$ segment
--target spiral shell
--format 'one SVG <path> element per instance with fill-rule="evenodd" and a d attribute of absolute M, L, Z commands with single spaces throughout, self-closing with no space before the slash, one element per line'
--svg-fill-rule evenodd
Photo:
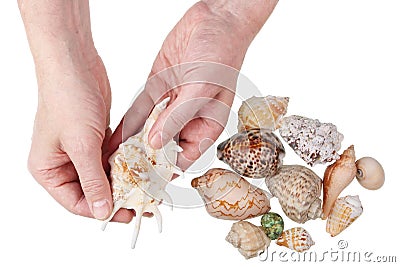
<path fill-rule="evenodd" d="M 303 252 L 307 250 L 313 245 L 315 244 L 310 235 L 304 228 L 300 227 L 296 227 L 284 231 L 281 235 L 277 240 L 276 243 L 277 245 L 284 246 L 290 249 L 294 250 L 298 252 Z"/>
<path fill-rule="evenodd" d="M 252 178 L 258 178 L 269 177 L 275 174 L 281 165 L 282 165 L 285 152 L 283 145 L 276 135 L 269 131 L 264 129 L 250 129 L 250 130 L 238 133 L 218 145 L 217 150 L 218 158 L 229 165 L 234 171 L 241 175 Z"/>
<path fill-rule="evenodd" d="M 268 198 L 264 191 L 254 186 L 234 172 L 223 169 L 215 168 L 208 171 L 203 175 L 197 178 L 193 179 L 191 183 L 192 187 L 196 189 L 204 201 L 207 211 L 211 216 L 222 219 L 235 220 L 242 220 L 258 216 L 267 212 L 270 210 L 270 203 Z"/>
<path fill-rule="evenodd" d="M 234 222 L 230 231 L 226 237 L 226 241 L 232 244 L 236 248 L 238 248 L 239 252 L 247 259 L 257 256 L 260 251 L 265 251 L 269 246 L 271 241 L 265 234 L 260 226 L 256 226 L 249 222 L 245 221 Z"/>
<path fill-rule="evenodd" d="M 258 97 L 254 96 L 242 102 L 242 104 L 238 111 L 238 132 L 240 132 L 254 128 L 261 128 L 266 129 L 270 131 L 276 130 L 280 125 L 280 121 L 286 113 L 289 100 L 289 97 L 281 97 L 269 95 L 265 97 Z"/>
<path fill-rule="evenodd" d="M 275 176 L 265 179 L 268 188 L 272 195 L 277 197 L 282 208 L 282 209 L 289 218 L 298 223 L 303 223 L 310 219 L 320 218 L 322 210 L 321 209 L 321 201 L 319 198 L 321 194 L 322 180 L 311 170 L 306 167 L 298 165 L 283 165 Z"/>
<path fill-rule="evenodd" d="M 363 157 L 356 161 L 357 172 L 356 177 L 359 183 L 365 188 L 371 190 L 376 190 L 382 187 L 384 183 L 385 179 L 385 173 L 383 168 L 381 164 L 375 159 L 371 157 Z"/>
<path fill-rule="evenodd" d="M 333 237 L 339 234 L 357 219 L 362 213 L 363 209 L 359 196 L 348 196 L 337 199 L 333 208 L 327 220 L 326 227 L 326 231 Z"/>

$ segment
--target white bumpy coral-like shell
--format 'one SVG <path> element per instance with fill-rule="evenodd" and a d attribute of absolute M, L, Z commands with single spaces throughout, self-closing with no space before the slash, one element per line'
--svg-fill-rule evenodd
<path fill-rule="evenodd" d="M 240 221 L 232 224 L 231 229 L 226 238 L 226 240 L 230 243 L 236 248 L 238 248 L 239 252 L 247 259 L 257 256 L 260 251 L 265 251 L 269 246 L 271 241 L 263 231 L 261 226 L 256 226 L 248 222 L 244 221 Z"/>
<path fill-rule="evenodd" d="M 341 143 L 343 139 L 343 135 L 337 131 L 337 127 L 330 123 L 322 123 L 317 120 L 315 120 L 295 115 L 283 117 L 280 130 L 279 131 L 281 136 L 289 145 L 305 162 L 311 166 L 321 163 L 329 162 L 339 158 L 338 152 L 341 147 Z"/>
<path fill-rule="evenodd" d="M 303 252 L 307 250 L 313 245 L 315 244 L 310 235 L 306 230 L 301 227 L 296 227 L 284 231 L 281 235 L 277 240 L 276 243 L 281 246 L 284 246 L 290 249 L 294 250 L 298 252 Z"/>
<path fill-rule="evenodd" d="M 111 216 L 107 219 L 103 225 L 103 230 L 105 229 L 107 222 L 111 220 L 117 211 L 122 208 L 130 209 L 134 209 L 136 214 L 135 228 L 132 240 L 132 248 L 134 248 L 140 228 L 141 219 L 144 212 L 148 212 L 153 213 L 157 221 L 160 233 L 162 225 L 161 214 L 157 207 L 164 199 L 171 203 L 171 199 L 165 190 L 167 183 L 171 180 L 174 173 L 180 173 L 180 169 L 175 166 L 177 159 L 177 155 L 182 149 L 172 140 L 161 149 L 155 150 L 148 144 L 148 134 L 159 114 L 166 108 L 169 98 L 167 98 L 155 107 L 147 120 L 141 132 L 129 138 L 123 143 L 119 147 L 111 156 L 109 160 L 111 167 L 110 175 L 112 187 L 114 207 Z"/>
<path fill-rule="evenodd" d="M 327 220 L 326 231 L 333 237 L 339 234 L 357 219 L 362 213 L 363 209 L 359 196 L 348 196 L 337 199 L 333 208 Z"/>
<path fill-rule="evenodd" d="M 298 223 L 303 223 L 310 219 L 320 218 L 322 213 L 320 195 L 321 195 L 322 181 L 314 172 L 306 167 L 298 165 L 283 165 L 275 176 L 265 179 L 268 188 L 272 195 L 277 197 L 282 208 L 282 209 L 289 218 Z"/>
<path fill-rule="evenodd" d="M 254 96 L 244 101 L 239 109 L 238 114 L 238 132 L 254 128 L 259 128 L 266 129 L 271 131 L 275 131 L 280 126 L 280 122 L 282 118 L 286 113 L 289 100 L 289 97 L 279 97 L 269 95 L 265 97 L 258 97 Z"/>
<path fill-rule="evenodd" d="M 239 175 L 231 171 L 219 168 L 209 169 L 203 176 L 193 179 L 191 183 L 192 187 L 196 189 L 204 201 L 207 211 L 211 216 L 222 219 L 235 220 L 242 220 L 262 215 L 270 210 L 270 203 L 268 198 L 264 191 L 252 185 L 246 180 Z"/>

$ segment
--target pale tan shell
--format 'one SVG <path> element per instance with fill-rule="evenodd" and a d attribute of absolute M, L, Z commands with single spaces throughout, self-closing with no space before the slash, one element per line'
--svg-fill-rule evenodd
<path fill-rule="evenodd" d="M 357 172 L 356 177 L 359 183 L 365 188 L 371 190 L 376 190 L 382 187 L 384 183 L 385 179 L 385 173 L 383 168 L 381 164 L 375 159 L 371 157 L 363 157 L 356 161 Z"/>
<path fill-rule="evenodd" d="M 203 176 L 193 179 L 191 183 L 192 187 L 196 189 L 204 201 L 207 212 L 214 217 L 222 219 L 235 220 L 242 220 L 262 215 L 270 210 L 270 203 L 268 198 L 264 191 L 252 185 L 246 180 L 239 175 L 229 170 L 216 168 L 208 170 Z"/>
<path fill-rule="evenodd" d="M 258 97 L 254 96 L 242 102 L 242 104 L 238 112 L 238 132 L 254 128 L 259 128 L 266 129 L 272 131 L 278 129 L 280 125 L 280 121 L 286 113 L 289 100 L 289 97 L 281 97 L 269 95 L 265 97 Z"/>
<path fill-rule="evenodd" d="M 324 174 L 323 185 L 323 214 L 322 218 L 325 219 L 327 218 L 336 200 L 342 191 L 349 185 L 356 175 L 357 169 L 355 163 L 356 158 L 355 157 L 354 146 L 352 145 L 344 151 L 338 160 L 331 165 L 327 167 Z"/>
<path fill-rule="evenodd" d="M 245 221 L 234 222 L 230 231 L 226 237 L 226 241 L 230 243 L 236 248 L 238 248 L 239 252 L 247 259 L 257 256 L 260 252 L 266 250 L 270 244 L 271 240 L 267 236 L 260 226 L 253 225 L 252 223 Z"/>
<path fill-rule="evenodd" d="M 321 201 L 319 198 L 321 194 L 322 182 L 321 178 L 311 170 L 309 168 L 299 165 L 283 165 L 277 174 L 265 180 L 268 188 L 272 195 L 277 197 L 282 208 L 282 209 L 289 218 L 298 223 L 303 223 L 311 219 L 321 218 Z"/>
<path fill-rule="evenodd" d="M 290 249 L 294 250 L 298 252 L 303 252 L 307 250 L 313 245 L 315 244 L 310 235 L 304 228 L 300 227 L 296 227 L 284 231 L 276 241 L 277 245 L 284 246 Z"/>
<path fill-rule="evenodd" d="M 153 213 L 157 221 L 160 233 L 161 231 L 161 214 L 157 207 L 163 200 L 172 203 L 170 196 L 166 193 L 165 188 L 168 182 L 171 180 L 174 173 L 180 173 L 179 168 L 175 166 L 177 159 L 177 155 L 182 149 L 172 140 L 165 145 L 163 149 L 155 150 L 148 144 L 148 134 L 159 114 L 166 108 L 169 98 L 167 98 L 155 107 L 147 120 L 141 132 L 129 138 L 123 143 L 118 148 L 109 159 L 111 169 L 110 174 L 113 196 L 114 208 L 110 217 L 104 223 L 102 229 L 104 230 L 107 224 L 113 217 L 120 208 L 134 209 L 136 214 L 135 226 L 132 241 L 132 249 L 135 246 L 139 231 L 141 220 L 143 213 L 148 212 Z"/>
<path fill-rule="evenodd" d="M 332 238 L 340 233 L 356 220 L 362 213 L 363 209 L 359 196 L 347 196 L 337 199 L 333 208 L 327 220 L 326 227 L 326 231 L 331 234 Z"/>

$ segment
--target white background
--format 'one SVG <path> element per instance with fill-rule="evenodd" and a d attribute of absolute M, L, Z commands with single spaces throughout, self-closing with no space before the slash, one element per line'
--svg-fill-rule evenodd
<path fill-rule="evenodd" d="M 311 249 L 319 253 L 336 251 L 338 240 L 346 240 L 350 246 L 344 251 L 374 252 L 373 256 L 382 255 L 395 255 L 400 262 L 398 250 L 399 230 L 398 226 L 399 182 L 398 165 L 399 137 L 399 101 L 395 94 L 400 90 L 400 2 L 396 0 L 334 0 L 287 0 L 280 2 L 272 15 L 249 49 L 242 70 L 243 74 L 253 81 L 263 94 L 290 96 L 289 114 L 300 114 L 336 124 L 345 137 L 342 148 L 354 143 L 357 157 L 372 156 L 380 160 L 386 171 L 386 183 L 379 191 L 368 191 L 354 181 L 341 195 L 359 194 L 364 207 L 364 213 L 351 227 L 333 239 L 325 232 L 325 222 L 318 220 L 304 224 L 317 244 Z M 110 224 L 105 232 L 100 231 L 101 222 L 70 214 L 60 206 L 35 182 L 26 169 L 26 163 L 36 105 L 36 84 L 33 64 L 18 10 L 16 1 L 0 1 L 0 61 L 1 175 L 0 266 L 141 266 L 145 265 L 206 266 L 267 266 L 273 263 L 252 259 L 247 261 L 224 239 L 232 223 L 210 217 L 203 208 L 170 210 L 166 207 L 160 207 L 164 221 L 164 233 L 158 234 L 154 219 L 144 218 L 136 249 L 131 251 L 130 243 L 133 225 Z M 113 90 L 112 127 L 116 126 L 137 90 L 145 81 L 155 56 L 168 32 L 195 1 L 91 1 L 92 25 L 96 46 L 106 65 Z M 286 164 L 304 164 L 287 145 Z M 192 177 L 188 175 L 173 182 L 187 188 Z M 282 213 L 275 198 L 271 202 L 273 210 Z M 271 243 L 270 251 L 288 251 Z M 275 257 L 273 264 L 289 266 Z M 324 166 L 313 169 L 322 177 Z M 297 226 L 286 218 L 286 228 Z M 225 166 L 218 161 L 212 166 Z M 258 224 L 259 217 L 250 221 Z M 236 100 L 234 109 L 239 108 Z"/>

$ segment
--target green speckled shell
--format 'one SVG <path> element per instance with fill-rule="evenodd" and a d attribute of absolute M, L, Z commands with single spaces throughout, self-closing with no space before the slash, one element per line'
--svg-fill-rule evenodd
<path fill-rule="evenodd" d="M 280 236 L 284 229 L 284 222 L 282 217 L 278 214 L 273 212 L 271 212 L 264 214 L 261 218 L 261 224 L 263 229 L 266 234 L 271 240 L 275 240 L 276 239 Z"/>

